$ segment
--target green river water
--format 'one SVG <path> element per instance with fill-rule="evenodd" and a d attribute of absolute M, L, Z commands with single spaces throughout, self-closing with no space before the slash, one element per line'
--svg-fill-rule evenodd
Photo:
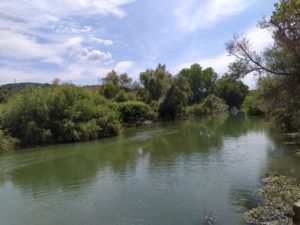
<path fill-rule="evenodd" d="M 227 225 L 242 225 L 242 216 L 245 211 L 255 205 L 254 193 L 261 184 L 261 178 L 266 172 L 276 171 L 282 174 L 300 178 L 300 158 L 295 157 L 292 149 L 298 147 L 283 145 L 280 135 L 270 129 L 266 120 L 257 118 L 246 118 L 240 115 L 226 120 L 220 118 L 183 121 L 136 128 L 125 129 L 120 136 L 84 143 L 47 146 L 6 154 L 0 156 L 0 225 L 206 225 L 205 215 L 212 214 L 218 219 L 214 224 Z"/>

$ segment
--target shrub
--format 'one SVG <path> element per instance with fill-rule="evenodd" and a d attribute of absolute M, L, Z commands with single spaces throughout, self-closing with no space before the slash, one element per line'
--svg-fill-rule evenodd
<path fill-rule="evenodd" d="M 256 91 L 254 91 L 247 95 L 242 105 L 242 108 L 247 114 L 255 116 L 260 115 L 265 115 L 266 111 L 265 105 L 261 99 L 258 92 Z"/>
<path fill-rule="evenodd" d="M 70 84 L 66 84 L 46 89 L 36 88 L 32 88 L 25 90 L 22 94 L 10 100 L 6 107 L 1 113 L 1 125 L 11 133 L 15 137 L 20 139 L 22 145 L 31 145 L 58 142 L 71 142 L 85 140 L 89 140 L 102 137 L 112 136 L 118 134 L 119 130 L 119 124 L 118 105 L 112 103 L 108 100 L 84 89 Z"/>
<path fill-rule="evenodd" d="M 80 139 L 83 140 L 91 140 L 96 139 L 98 138 L 101 131 L 102 130 L 100 126 L 98 125 L 96 120 L 94 119 L 91 120 L 87 122 L 83 122 L 79 124 L 80 135 Z"/>
<path fill-rule="evenodd" d="M 13 138 L 2 130 L 0 130 L 0 154 L 1 152 L 5 152 L 12 151 L 15 147 L 15 146 L 18 142 L 18 140 L 14 138 Z"/>
<path fill-rule="evenodd" d="M 225 101 L 222 99 L 214 95 L 210 95 L 204 99 L 202 103 L 192 106 L 189 110 L 189 114 L 196 116 L 207 115 L 227 114 L 228 112 L 228 105 L 226 105 Z"/>
<path fill-rule="evenodd" d="M 120 103 L 119 105 L 119 109 L 122 122 L 128 123 L 146 121 L 144 120 L 149 119 L 151 114 L 150 107 L 146 104 L 142 102 L 133 101 L 129 101 L 129 102 Z"/>

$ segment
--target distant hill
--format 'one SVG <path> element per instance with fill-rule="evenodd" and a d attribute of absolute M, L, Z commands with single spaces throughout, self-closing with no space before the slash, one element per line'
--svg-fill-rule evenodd
<path fill-rule="evenodd" d="M 45 83 L 31 83 L 27 82 L 29 83 L 13 83 L 2 85 L 0 87 L 0 103 L 6 102 L 9 97 L 21 91 L 22 91 L 27 87 L 49 87 L 52 85 Z"/>
<path fill-rule="evenodd" d="M 26 83 L 13 83 L 2 85 L 0 86 L 0 90 L 21 90 L 29 86 L 36 86 L 49 87 L 50 85 L 51 84 L 43 83 L 32 83 L 28 82 Z"/>

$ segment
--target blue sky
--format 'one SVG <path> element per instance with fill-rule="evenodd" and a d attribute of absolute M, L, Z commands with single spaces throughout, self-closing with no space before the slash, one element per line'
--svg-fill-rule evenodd
<path fill-rule="evenodd" d="M 155 68 L 158 63 L 164 63 L 172 74 L 176 74 L 179 70 L 196 62 L 205 67 L 212 66 L 221 76 L 226 70 L 228 64 L 234 60 L 226 55 L 225 44 L 236 33 L 245 34 L 252 42 L 253 48 L 260 51 L 272 43 L 271 35 L 266 31 L 261 30 L 256 27 L 257 21 L 265 15 L 269 16 L 273 9 L 274 0 L 129 0 L 37 0 L 33 1 L 23 0 L 0 0 L 0 84 L 16 82 L 51 82 L 55 78 L 79 84 L 95 84 L 109 71 L 114 69 L 121 73 L 126 72 L 131 76 L 138 80 L 139 73 L 148 68 Z M 252 75 L 244 79 L 247 84 L 253 87 L 255 82 Z"/>

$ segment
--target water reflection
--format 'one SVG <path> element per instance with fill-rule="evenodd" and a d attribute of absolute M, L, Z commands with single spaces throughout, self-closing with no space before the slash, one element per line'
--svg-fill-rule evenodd
<path fill-rule="evenodd" d="M 220 219 L 217 224 L 241 224 L 241 214 L 255 203 L 253 197 L 263 173 L 273 170 L 286 174 L 300 175 L 299 158 L 295 158 L 274 133 L 269 130 L 266 121 L 261 118 L 248 118 L 241 115 L 228 118 L 208 118 L 155 125 L 150 127 L 130 128 L 117 137 L 84 143 L 51 146 L 0 156 L 0 197 L 6 205 L 0 203 L 0 219 L 12 225 L 27 224 L 102 224 L 165 224 L 201 224 L 204 210 L 213 210 Z M 38 220 L 36 213 L 44 215 Z"/>

